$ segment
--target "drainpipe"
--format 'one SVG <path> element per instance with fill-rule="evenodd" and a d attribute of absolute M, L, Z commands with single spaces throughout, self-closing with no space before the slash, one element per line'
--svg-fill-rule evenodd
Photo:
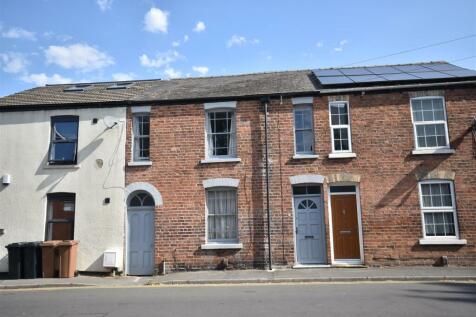
<path fill-rule="evenodd" d="M 267 221 L 267 231 L 268 253 L 268 269 L 272 271 L 272 257 L 271 234 L 271 222 L 270 203 L 269 180 L 269 166 L 268 143 L 268 105 L 270 101 L 269 97 L 263 97 L 260 101 L 264 104 L 265 118 L 264 122 L 265 124 L 265 160 L 266 182 L 266 199 Z"/>

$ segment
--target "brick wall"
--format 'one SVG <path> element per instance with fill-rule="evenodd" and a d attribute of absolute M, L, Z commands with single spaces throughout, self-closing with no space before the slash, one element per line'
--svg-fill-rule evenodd
<path fill-rule="evenodd" d="M 450 264 L 461 265 L 476 265 L 476 160 L 473 155 L 475 147 L 469 130 L 472 118 L 476 113 L 476 90 L 461 88 L 444 91 L 451 147 L 456 149 L 456 153 L 449 155 L 411 155 L 414 144 L 408 92 L 354 94 L 349 96 L 352 130 L 352 148 L 358 157 L 346 159 L 328 159 L 331 147 L 327 96 L 315 97 L 313 108 L 317 159 L 294 160 L 293 119 L 291 99 L 272 100 L 269 110 L 270 188 L 272 219 L 272 242 L 273 260 L 276 265 L 294 265 L 292 193 L 289 177 L 301 174 L 319 174 L 324 176 L 344 172 L 361 175 L 360 192 L 365 265 L 432 265 L 439 256 L 448 255 Z M 151 183 L 162 193 L 164 205 L 156 211 L 156 264 L 164 261 L 174 269 L 198 269 L 219 267 L 222 260 L 226 258 L 232 268 L 263 266 L 266 249 L 266 220 L 264 174 L 264 114 L 258 100 L 237 102 L 237 152 L 242 163 L 200 164 L 205 155 L 204 111 L 203 104 L 152 106 L 151 119 L 151 158 L 153 165 L 149 167 L 126 167 L 126 184 L 138 181 Z M 464 246 L 419 246 L 418 239 L 423 237 L 416 174 L 436 169 L 456 172 L 455 189 L 460 236 L 469 242 Z M 240 178 L 238 192 L 239 236 L 244 248 L 238 251 L 204 251 L 199 247 L 205 240 L 205 191 L 202 185 L 202 180 L 217 177 Z M 324 194 L 327 249 L 327 257 L 330 262 L 328 196 Z M 129 112 L 126 152 L 130 154 L 131 128 Z M 324 183 L 323 193 L 328 193 L 328 185 Z"/>

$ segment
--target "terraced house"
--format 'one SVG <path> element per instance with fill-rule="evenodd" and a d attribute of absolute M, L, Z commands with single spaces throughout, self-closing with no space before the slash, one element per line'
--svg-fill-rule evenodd
<path fill-rule="evenodd" d="M 218 77 L 59 85 L 34 88 L 0 99 L 0 173 L 3 177 L 0 193 L 0 271 L 8 270 L 4 246 L 14 241 L 75 238 L 80 241 L 78 269 L 82 271 L 105 271 L 102 259 L 105 251 L 115 252 L 118 269 L 132 275 L 147 275 L 170 270 L 269 267 L 298 267 L 344 265 L 430 265 L 447 260 L 450 265 L 476 265 L 476 253 L 476 72 L 442 62 L 415 64 L 276 72 Z"/>

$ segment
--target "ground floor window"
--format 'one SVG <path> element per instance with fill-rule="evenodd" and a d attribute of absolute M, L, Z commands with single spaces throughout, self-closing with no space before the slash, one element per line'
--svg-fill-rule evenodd
<path fill-rule="evenodd" d="M 424 237 L 454 237 L 458 235 L 457 228 L 456 216 L 455 199 L 453 185 L 452 181 L 425 181 L 420 183 L 420 201 L 424 225 L 423 224 Z"/>
<path fill-rule="evenodd" d="M 48 194 L 46 231 L 45 240 L 73 240 L 74 238 L 75 203 L 75 194 L 63 193 L 56 194 Z"/>
<path fill-rule="evenodd" d="M 238 240 L 237 229 L 237 196 L 236 189 L 232 188 L 212 188 L 206 190 L 207 200 L 207 221 L 208 225 L 207 232 L 207 240 L 210 242 L 235 242 Z"/>

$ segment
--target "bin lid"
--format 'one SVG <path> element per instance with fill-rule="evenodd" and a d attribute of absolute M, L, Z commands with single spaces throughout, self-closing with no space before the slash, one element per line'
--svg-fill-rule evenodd
<path fill-rule="evenodd" d="M 40 241 L 36 241 L 32 242 L 27 242 L 23 243 L 23 245 L 21 246 L 26 247 L 38 247 L 40 246 L 42 242 Z"/>
<path fill-rule="evenodd" d="M 62 240 L 48 240 L 50 241 L 45 241 L 41 242 L 40 246 L 45 247 L 54 247 L 58 245 L 61 241 Z"/>
<path fill-rule="evenodd" d="M 58 243 L 59 246 L 69 246 L 76 245 L 80 242 L 77 240 L 63 240 Z"/>
<path fill-rule="evenodd" d="M 15 242 L 17 243 L 12 243 L 6 246 L 6 248 L 18 248 L 22 247 L 25 243 L 26 242 Z"/>

